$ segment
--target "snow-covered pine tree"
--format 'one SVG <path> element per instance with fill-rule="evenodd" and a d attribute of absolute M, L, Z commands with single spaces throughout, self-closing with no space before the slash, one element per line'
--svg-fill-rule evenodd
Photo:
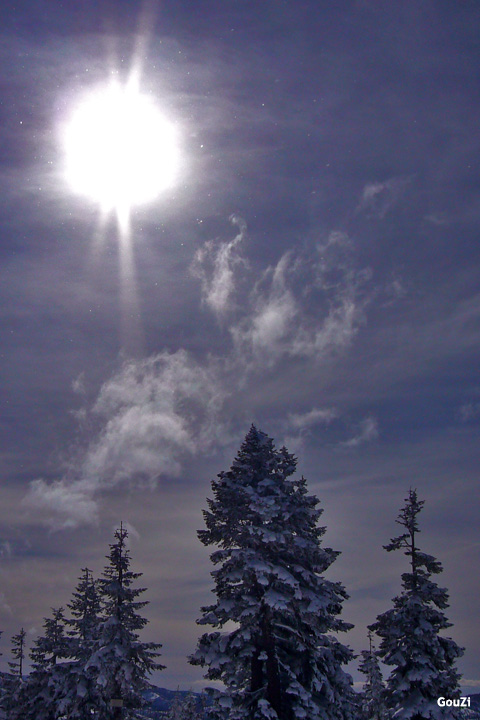
<path fill-rule="evenodd" d="M 25 652 L 26 632 L 22 626 L 19 633 L 11 638 L 12 646 L 11 654 L 14 661 L 9 661 L 10 675 L 6 681 L 2 701 L 2 707 L 6 712 L 8 718 L 14 720 L 16 711 L 21 705 L 24 685 L 23 674 L 23 662 L 25 658 Z"/>
<path fill-rule="evenodd" d="M 458 697 L 459 691 L 458 684 L 460 677 L 455 668 L 456 659 L 464 653 L 452 639 L 440 635 L 441 631 L 451 626 L 443 612 L 448 606 L 448 592 L 431 580 L 431 576 L 442 572 L 442 566 L 434 557 L 421 551 L 416 543 L 419 531 L 418 518 L 425 502 L 418 499 L 416 490 L 411 490 L 396 522 L 405 528 L 406 532 L 392 539 L 388 545 L 384 546 L 387 551 L 403 550 L 410 563 L 410 572 L 402 574 L 403 591 L 393 601 L 393 608 L 378 616 L 376 622 L 369 627 L 381 637 L 379 655 L 385 664 L 394 667 L 387 681 L 387 702 L 397 720 L 444 720 L 455 717 L 455 711 L 447 712 L 436 704 L 439 696 L 450 698 Z"/>
<path fill-rule="evenodd" d="M 8 665 L 10 669 L 11 674 L 22 678 L 23 674 L 23 661 L 25 658 L 25 644 L 26 632 L 23 627 L 22 627 L 19 633 L 15 635 L 11 638 L 12 646 L 11 655 L 14 661 L 9 661 Z"/>
<path fill-rule="evenodd" d="M 204 714 L 202 705 L 197 696 L 191 693 L 184 695 L 179 693 L 178 692 L 165 716 L 165 720 L 204 720 Z"/>
<path fill-rule="evenodd" d="M 72 637 L 76 657 L 84 657 L 89 651 L 98 627 L 101 608 L 99 595 L 97 585 L 89 568 L 82 568 L 82 574 L 73 593 L 72 601 L 67 606 L 71 612 L 72 618 L 66 622 L 72 628 L 67 634 Z"/>
<path fill-rule="evenodd" d="M 369 642 L 369 650 L 361 652 L 361 661 L 359 667 L 360 672 L 366 676 L 366 680 L 363 688 L 361 705 L 363 720 L 387 720 L 387 714 L 385 702 L 385 688 L 379 664 L 378 656 L 372 641 L 372 633 L 370 630 L 368 634 Z"/>
<path fill-rule="evenodd" d="M 216 698 L 217 715 L 232 720 L 262 719 L 277 720 L 345 720 L 353 716 L 352 680 L 341 667 L 352 658 L 352 652 L 332 634 L 352 628 L 338 617 L 347 594 L 341 584 L 324 579 L 322 575 L 340 554 L 319 544 L 326 529 L 316 524 L 322 512 L 315 496 L 307 495 L 306 479 L 290 479 L 296 468 L 296 459 L 284 447 L 276 451 L 272 439 L 252 425 L 229 471 L 220 473 L 212 483 L 214 499 L 207 500 L 209 508 L 204 514 L 207 529 L 198 532 L 202 544 L 219 546 L 210 557 L 217 567 L 212 573 L 215 583 L 216 603 L 202 608 L 203 616 L 197 623 L 218 629 L 202 636 L 190 661 L 195 665 L 207 666 L 206 678 L 223 681 L 226 691 Z"/>
<path fill-rule="evenodd" d="M 111 705 L 111 700 L 121 700 L 123 704 L 122 716 L 125 720 L 136 717 L 135 711 L 144 705 L 142 691 L 148 686 L 147 675 L 154 670 L 165 669 L 154 659 L 160 655 L 161 644 L 141 641 L 138 633 L 149 622 L 137 612 L 149 603 L 135 599 L 146 589 L 132 587 L 134 582 L 143 574 L 130 571 L 131 558 L 127 545 L 128 531 L 121 525 L 114 535 L 116 541 L 110 545 L 110 552 L 107 558 L 109 562 L 98 584 L 99 593 L 102 603 L 102 619 L 99 625 L 91 656 L 85 666 L 86 671 L 92 674 L 100 699 L 97 711 L 97 720 L 109 720 L 115 717 L 116 708 Z"/>
<path fill-rule="evenodd" d="M 65 668 L 65 680 L 62 697 L 59 703 L 59 710 L 70 720 L 83 720 L 93 714 L 101 701 L 98 687 L 95 682 L 93 669 L 87 671 L 86 666 L 92 654 L 100 621 L 100 599 L 92 573 L 88 568 L 83 568 L 81 577 L 73 593 L 72 601 L 67 605 L 73 617 L 66 622 L 71 628 L 67 633 L 70 639 L 70 650 L 71 660 Z"/>
<path fill-rule="evenodd" d="M 52 618 L 45 618 L 44 625 L 44 635 L 37 638 L 30 654 L 32 662 L 32 671 L 18 690 L 15 706 L 8 713 L 9 720 L 58 720 L 57 705 L 63 691 L 63 684 L 65 679 L 64 666 L 60 661 L 69 656 L 69 643 L 65 631 L 65 619 L 62 608 L 52 610 Z"/>

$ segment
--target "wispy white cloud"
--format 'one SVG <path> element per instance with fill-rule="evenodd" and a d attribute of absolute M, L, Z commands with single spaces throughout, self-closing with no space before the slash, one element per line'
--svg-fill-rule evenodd
<path fill-rule="evenodd" d="M 86 390 L 85 385 L 85 372 L 81 372 L 72 382 L 72 390 L 77 394 L 82 396 L 85 395 Z"/>
<path fill-rule="evenodd" d="M 313 408 L 305 413 L 289 413 L 284 424 L 285 432 L 283 442 L 288 449 L 296 455 L 303 453 L 305 449 L 307 438 L 312 434 L 314 426 L 321 425 L 328 425 L 340 415 L 335 408 Z"/>
<path fill-rule="evenodd" d="M 383 218 L 393 206 L 397 204 L 404 192 L 406 187 L 411 181 L 413 176 L 402 176 L 398 177 L 394 177 L 382 182 L 377 181 L 368 183 L 364 186 L 361 198 L 357 208 L 357 212 L 364 212 L 371 216 Z"/>
<path fill-rule="evenodd" d="M 201 280 L 202 300 L 217 316 L 222 317 L 231 309 L 232 299 L 235 289 L 235 270 L 237 266 L 246 265 L 246 260 L 240 255 L 240 246 L 246 235 L 247 229 L 245 221 L 240 216 L 232 215 L 229 220 L 238 228 L 238 233 L 232 240 L 225 242 L 209 240 L 196 253 L 191 268 L 192 274 Z"/>
<path fill-rule="evenodd" d="M 309 411 L 304 413 L 289 413 L 288 415 L 287 422 L 292 429 L 299 430 L 311 427 L 318 424 L 328 424 L 333 420 L 338 417 L 338 412 L 332 408 L 313 408 Z"/>
<path fill-rule="evenodd" d="M 462 422 L 469 422 L 479 417 L 480 415 L 480 402 L 476 401 L 477 402 L 467 402 L 461 405 L 459 411 L 459 415 Z"/>
<path fill-rule="evenodd" d="M 128 521 L 123 521 L 122 523 L 123 527 L 128 533 L 126 540 L 126 544 L 127 548 L 131 549 L 134 541 L 140 540 L 141 536 L 139 532 L 133 524 Z M 113 535 L 118 528 L 118 524 L 112 527 L 112 533 Z"/>
<path fill-rule="evenodd" d="M 251 358 L 253 364 L 272 366 L 283 356 L 304 357 L 322 360 L 331 353 L 347 347 L 363 321 L 366 298 L 363 290 L 370 277 L 369 269 L 356 270 L 352 258 L 352 245 L 345 233 L 335 232 L 330 234 L 325 243 L 318 245 L 314 251 L 289 251 L 283 255 L 277 264 L 267 269 L 246 300 L 247 311 L 242 319 L 230 328 L 237 353 Z"/>
<path fill-rule="evenodd" d="M 100 497 L 118 487 L 155 487 L 160 479 L 176 479 L 190 460 L 229 442 L 232 416 L 225 411 L 226 399 L 237 389 L 251 387 L 252 379 L 288 357 L 302 357 L 316 363 L 348 347 L 364 319 L 369 272 L 355 268 L 352 243 L 345 233 L 335 232 L 311 250 L 286 251 L 274 265 L 261 272 L 251 289 L 244 289 L 241 307 L 225 329 L 232 337 L 222 355 L 197 361 L 183 349 L 173 353 L 164 352 L 145 359 L 125 361 L 117 372 L 103 384 L 92 407 L 85 405 L 75 416 L 90 440 L 63 477 L 51 482 L 39 478 L 32 482 L 24 503 L 53 529 L 70 528 L 98 520 Z M 231 219 L 240 228 L 237 236 L 227 244 L 207 245 L 197 257 L 197 274 L 202 284 L 203 300 L 223 323 L 228 316 L 237 284 L 236 272 L 240 263 L 239 246 L 246 232 L 245 224 L 238 218 Z M 301 442 L 314 424 L 330 422 L 335 416 L 335 410 L 314 408 L 307 413 L 290 415 L 285 431 Z M 85 379 L 81 374 L 74 383 L 74 389 L 86 404 Z M 371 438 L 372 428 L 361 426 L 359 438 L 349 441 L 352 446 Z"/>
<path fill-rule="evenodd" d="M 0 559 L 7 559 L 11 558 L 13 553 L 12 548 L 12 547 L 9 541 L 0 541 Z"/>
<path fill-rule="evenodd" d="M 443 226 L 448 224 L 449 220 L 446 214 L 442 212 L 433 212 L 424 216 L 424 220 L 434 225 L 439 226 Z"/>
<path fill-rule="evenodd" d="M 348 440 L 340 443 L 340 447 L 347 448 L 354 448 L 377 439 L 379 436 L 378 420 L 373 416 L 369 415 L 362 420 L 358 425 L 356 434 Z"/>
<path fill-rule="evenodd" d="M 47 483 L 43 478 L 38 478 L 30 483 L 29 491 L 23 500 L 23 505 L 41 518 L 41 522 L 54 530 L 69 529 L 82 525 L 87 525 L 96 523 L 98 519 L 98 508 L 95 499 L 95 485 L 82 478 L 78 480 L 70 481 L 64 478 Z"/>
<path fill-rule="evenodd" d="M 2 612 L 10 616 L 14 615 L 12 609 L 7 600 L 5 593 L 0 591 L 0 612 Z"/>
<path fill-rule="evenodd" d="M 114 376 L 103 385 L 91 412 L 99 424 L 99 429 L 95 440 L 88 445 L 78 471 L 51 483 L 41 479 L 33 481 L 24 502 L 28 508 L 39 510 L 44 521 L 55 529 L 72 527 L 96 521 L 98 510 L 97 499 L 99 495 L 121 485 L 136 484 L 154 487 L 160 478 L 173 478 L 180 474 L 184 458 L 207 451 L 224 440 L 226 423 L 218 423 L 218 415 L 227 393 L 213 359 L 204 366 L 197 363 L 183 350 L 173 354 L 164 353 L 142 360 L 127 361 Z"/>
<path fill-rule="evenodd" d="M 93 411 L 104 423 L 98 442 L 89 452 L 85 470 L 88 476 L 101 475 L 110 482 L 123 482 L 137 476 L 154 483 L 160 475 L 178 475 L 181 465 L 181 457 L 186 453 L 192 454 L 202 448 L 210 447 L 218 437 L 217 416 L 226 394 L 214 361 L 203 365 L 199 364 L 184 350 L 172 354 L 164 353 L 143 360 L 127 362 L 117 375 L 103 385 Z"/>
<path fill-rule="evenodd" d="M 480 688 L 480 679 L 472 679 L 462 678 L 462 686 L 470 688 Z"/>
<path fill-rule="evenodd" d="M 236 349 L 245 357 L 252 355 L 256 357 L 261 356 L 263 361 L 270 365 L 276 361 L 279 355 L 285 351 L 285 343 L 289 338 L 300 309 L 292 291 L 288 286 L 286 276 L 290 265 L 292 254 L 289 252 L 284 255 L 276 265 L 267 270 L 250 295 L 249 302 L 249 310 L 243 319 L 237 324 L 230 328 Z"/>

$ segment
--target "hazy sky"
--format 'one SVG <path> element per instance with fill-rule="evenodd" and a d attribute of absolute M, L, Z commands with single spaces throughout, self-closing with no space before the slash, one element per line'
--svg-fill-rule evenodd
<path fill-rule="evenodd" d="M 301 0 L 165 0 L 152 3 L 34 0 L 6 4 L 0 11 L 1 100 L 0 105 L 0 423 L 0 590 L 1 668 L 6 669 L 11 635 L 24 625 L 30 645 L 52 606 L 66 605 L 82 566 L 100 573 L 115 526 L 122 520 L 131 527 L 133 570 L 143 571 L 150 623 L 144 636 L 163 643 L 164 672 L 154 678 L 163 687 L 202 687 L 201 669 L 186 664 L 201 630 L 194 624 L 212 589 L 208 551 L 196 539 L 212 477 L 229 466 L 252 422 L 299 457 L 299 466 L 325 510 L 326 544 L 343 553 L 327 575 L 344 583 L 350 595 L 343 614 L 356 628 L 342 639 L 358 651 L 367 647 L 366 626 L 392 605 L 407 559 L 381 549 L 398 531 L 395 519 L 411 486 L 426 503 L 421 519 L 421 548 L 439 558 L 446 568 L 439 581 L 450 589 L 452 637 L 467 650 L 460 664 L 466 690 L 480 690 L 478 481 L 480 412 L 479 157 L 480 6 L 477 0 L 400 2 Z M 102 224 L 97 204 L 72 193 L 63 174 L 61 131 L 78 97 L 115 77 L 124 81 L 135 67 L 143 91 L 153 96 L 178 133 L 181 164 L 176 183 L 153 202 L 134 211 L 131 221 L 132 272 L 122 270 L 120 237 L 113 216 Z"/>

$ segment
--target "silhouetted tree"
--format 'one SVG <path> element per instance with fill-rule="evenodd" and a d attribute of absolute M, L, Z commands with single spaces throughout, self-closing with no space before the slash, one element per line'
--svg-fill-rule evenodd
<path fill-rule="evenodd" d="M 22 627 L 19 633 L 11 638 L 12 646 L 11 655 L 14 661 L 9 661 L 8 665 L 12 674 L 22 678 L 23 674 L 23 661 L 25 658 L 25 645 L 26 631 Z"/>

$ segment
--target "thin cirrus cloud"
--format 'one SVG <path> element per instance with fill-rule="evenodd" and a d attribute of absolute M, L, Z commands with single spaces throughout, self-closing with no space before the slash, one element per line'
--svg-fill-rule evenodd
<path fill-rule="evenodd" d="M 291 250 L 286 252 L 275 265 L 268 268 L 254 286 L 245 302 L 247 310 L 243 318 L 229 328 L 237 353 L 250 359 L 250 366 L 271 366 L 282 357 L 305 357 L 320 361 L 335 352 L 348 347 L 365 318 L 365 309 L 369 301 L 368 285 L 371 275 L 369 268 L 359 269 L 354 265 L 352 243 L 344 233 L 332 232 L 325 243 L 320 243 L 312 250 Z"/>
<path fill-rule="evenodd" d="M 184 350 L 172 354 L 164 353 L 142 360 L 127 361 L 111 379 L 104 383 L 90 412 L 91 417 L 99 426 L 96 434 L 84 452 L 79 471 L 67 473 L 64 477 L 53 482 L 37 479 L 32 482 L 23 504 L 30 509 L 40 509 L 45 523 L 56 530 L 75 527 L 94 522 L 98 519 L 98 499 L 101 494 L 123 485 L 154 486 L 162 478 L 179 477 L 185 458 L 203 452 L 224 441 L 225 425 L 218 422 L 220 410 L 226 394 L 214 361 L 204 366 L 195 362 Z"/>
<path fill-rule="evenodd" d="M 286 434 L 284 436 L 284 444 L 297 455 L 304 451 L 306 438 L 311 434 L 314 427 L 320 425 L 326 426 L 340 417 L 339 412 L 334 408 L 317 408 L 315 407 L 310 410 L 302 413 L 288 413 L 285 423 Z"/>
<path fill-rule="evenodd" d="M 101 496 L 120 486 L 155 487 L 161 478 L 179 478 L 187 460 L 223 446 L 231 440 L 229 428 L 235 420 L 236 408 L 234 399 L 226 412 L 225 403 L 236 389 L 253 390 L 258 375 L 267 372 L 284 357 L 304 357 L 316 364 L 332 354 L 348 347 L 364 319 L 369 296 L 369 272 L 355 268 L 352 244 L 346 234 L 334 233 L 312 250 L 291 250 L 283 254 L 276 264 L 259 273 L 250 290 L 239 287 L 238 276 L 248 264 L 240 256 L 247 227 L 242 219 L 230 218 L 239 231 L 234 239 L 223 243 L 208 243 L 195 256 L 192 271 L 200 281 L 203 302 L 218 319 L 229 339 L 221 356 L 208 355 L 198 360 L 182 349 L 172 353 L 165 352 L 143 359 L 126 361 L 114 375 L 104 383 L 92 407 L 75 413 L 79 423 L 95 429 L 74 468 L 52 483 L 38 477 L 31 485 L 23 504 L 31 510 L 40 509 L 44 522 L 54 529 L 70 528 L 97 521 Z M 336 410 L 315 408 L 305 414 L 290 415 L 291 430 L 300 434 L 317 423 L 329 423 L 336 415 Z M 345 446 L 352 447 L 372 439 L 377 431 L 375 420 L 367 418 L 356 437 L 346 442 Z M 241 293 L 240 301 L 233 320 L 226 322 L 235 295 Z M 75 391 L 83 397 L 85 379 L 81 375 L 74 384 Z"/>
<path fill-rule="evenodd" d="M 465 423 L 467 423 L 475 419 L 480 416 L 480 402 L 467 402 L 461 405 L 459 412 L 460 420 Z"/>
<path fill-rule="evenodd" d="M 352 449 L 364 444 L 378 439 L 379 433 L 378 421 L 373 415 L 369 415 L 361 420 L 358 425 L 356 434 L 348 440 L 340 443 L 338 447 Z"/>
<path fill-rule="evenodd" d="M 276 359 L 287 351 L 287 345 L 291 346 L 291 332 L 300 314 L 301 310 L 297 300 L 288 285 L 287 275 L 290 268 L 291 258 L 291 253 L 286 253 L 274 267 L 267 270 L 262 279 L 262 285 L 267 285 L 266 289 L 260 288 L 259 282 L 249 296 L 250 313 L 230 329 L 237 350 L 244 356 L 250 356 L 270 365 L 274 363 Z"/>
<path fill-rule="evenodd" d="M 192 274 L 201 280 L 202 302 L 206 305 L 219 317 L 223 317 L 232 307 L 232 299 L 235 289 L 235 270 L 240 265 L 247 265 L 246 261 L 240 254 L 240 246 L 244 240 L 246 233 L 246 223 L 240 216 L 231 215 L 230 222 L 238 228 L 238 234 L 230 241 L 217 243 L 212 240 L 207 241 L 196 253 L 190 270 Z"/>
<path fill-rule="evenodd" d="M 413 176 L 402 176 L 391 178 L 385 181 L 376 181 L 368 183 L 364 186 L 361 198 L 357 208 L 357 212 L 363 212 L 370 216 L 383 219 L 389 211 L 401 198 L 406 188 L 413 178 Z"/>
<path fill-rule="evenodd" d="M 338 418 L 338 412 L 333 408 L 313 408 L 309 411 L 304 413 L 290 413 L 288 416 L 288 425 L 295 430 L 300 430 L 311 427 L 318 424 L 328 424 L 334 419 Z"/>
<path fill-rule="evenodd" d="M 96 490 L 95 483 L 84 478 L 72 481 L 64 478 L 48 483 L 42 477 L 31 481 L 28 493 L 23 500 L 23 506 L 33 512 L 39 512 L 43 523 L 54 530 L 69 529 L 94 523 L 98 520 L 98 506 L 94 498 Z"/>
<path fill-rule="evenodd" d="M 240 297 L 239 269 L 243 271 L 250 266 L 243 256 L 241 246 L 247 231 L 246 224 L 241 218 L 232 216 L 231 221 L 238 226 L 239 232 L 233 240 L 222 242 L 207 241 L 197 252 L 191 267 L 192 274 L 200 279 L 203 305 L 209 308 L 230 334 L 235 355 L 244 359 L 247 368 L 272 367 L 281 357 L 307 357 L 321 359 L 335 351 L 347 348 L 365 317 L 364 311 L 369 300 L 367 288 L 372 275 L 368 268 L 355 268 L 353 244 L 345 233 L 335 231 L 312 249 L 296 249 L 285 252 L 276 263 L 251 278 L 250 289 Z M 225 323 L 228 312 L 236 309 L 235 319 Z"/>

